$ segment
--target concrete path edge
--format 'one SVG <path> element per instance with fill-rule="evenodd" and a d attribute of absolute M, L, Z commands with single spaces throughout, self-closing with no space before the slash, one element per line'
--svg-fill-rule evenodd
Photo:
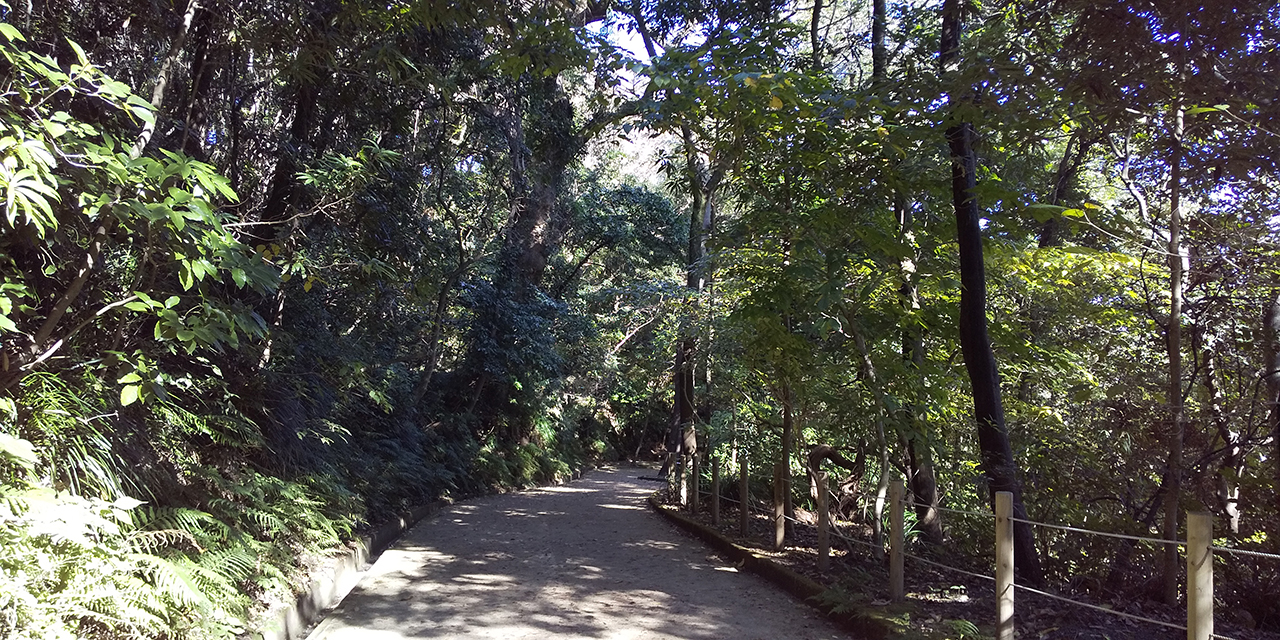
<path fill-rule="evenodd" d="M 823 614 L 839 626 L 868 640 L 883 640 L 891 634 L 890 625 L 875 614 L 848 602 L 843 602 L 825 587 L 817 582 L 767 558 L 757 555 L 749 549 L 737 544 L 716 530 L 661 504 L 654 495 L 648 501 L 652 509 L 666 518 L 678 527 L 694 535 L 736 562 L 740 562 L 743 568 L 759 575 Z"/>
<path fill-rule="evenodd" d="M 322 618 L 327 609 L 337 605 L 360 580 L 370 556 L 380 553 L 416 523 L 439 512 L 454 501 L 445 499 L 398 514 L 380 527 L 354 541 L 351 550 L 340 557 L 330 572 L 317 578 L 299 595 L 294 603 L 287 606 L 256 630 L 249 632 L 246 636 L 251 640 L 298 640 L 304 637 L 309 627 Z"/>

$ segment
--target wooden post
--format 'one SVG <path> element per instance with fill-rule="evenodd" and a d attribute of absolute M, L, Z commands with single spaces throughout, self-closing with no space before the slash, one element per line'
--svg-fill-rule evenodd
<path fill-rule="evenodd" d="M 720 522 L 720 459 L 713 457 L 712 462 L 711 495 L 711 516 L 713 526 L 719 526 Z"/>
<path fill-rule="evenodd" d="M 1012 516 L 1012 492 L 1002 491 L 996 493 L 995 510 L 997 627 L 996 640 L 1014 640 L 1014 540 Z"/>
<path fill-rule="evenodd" d="M 692 471 L 689 508 L 690 512 L 695 515 L 699 512 L 701 491 L 700 493 L 700 460 L 696 452 L 691 458 L 691 467 Z"/>
<path fill-rule="evenodd" d="M 785 547 L 785 509 L 783 491 L 783 468 L 781 463 L 775 463 L 773 473 L 773 502 L 774 548 L 779 551 Z"/>
<path fill-rule="evenodd" d="M 748 460 L 745 450 L 740 457 L 739 471 L 740 475 L 739 482 L 739 521 L 740 537 L 746 538 L 748 534 L 750 511 L 750 501 Z"/>
<path fill-rule="evenodd" d="M 678 464 L 673 454 L 668 454 L 668 460 L 669 464 L 665 465 L 667 469 L 666 477 L 667 485 L 667 499 L 669 502 L 674 500 L 678 497 L 679 491 L 677 484 L 679 480 L 678 473 Z"/>
<path fill-rule="evenodd" d="M 816 497 L 816 505 L 818 526 L 817 539 L 817 567 L 820 572 L 827 572 L 830 562 L 829 515 L 827 495 L 827 475 L 823 470 L 815 473 L 815 481 L 817 486 Z"/>
<path fill-rule="evenodd" d="M 903 479 L 894 479 L 890 485 L 890 507 L 891 511 L 890 534 L 890 571 L 889 569 L 891 598 L 895 602 L 902 602 L 905 598 L 904 559 L 905 542 L 904 537 L 904 495 L 905 491 Z"/>
<path fill-rule="evenodd" d="M 688 503 L 688 466 L 686 457 L 680 454 L 677 471 L 677 481 L 679 493 L 679 503 L 681 507 L 687 507 Z"/>
<path fill-rule="evenodd" d="M 1214 630 L 1213 594 L 1213 558 L 1211 546 L 1213 535 L 1212 515 L 1204 512 L 1190 512 L 1187 517 L 1187 541 L 1186 554 L 1187 590 L 1187 640 L 1209 640 Z"/>

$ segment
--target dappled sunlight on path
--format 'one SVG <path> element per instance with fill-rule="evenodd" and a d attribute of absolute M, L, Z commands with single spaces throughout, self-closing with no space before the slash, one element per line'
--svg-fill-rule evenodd
<path fill-rule="evenodd" d="M 796 639 L 843 638 L 842 634 L 803 605 L 758 579 L 716 559 L 703 545 L 679 533 L 643 506 L 654 485 L 635 480 L 645 470 L 623 468 L 596 471 L 570 485 L 483 498 L 447 509 L 436 518 L 418 525 L 382 556 L 341 606 L 309 636 L 310 640 L 396 640 L 412 638 L 557 638 L 658 640 L 671 638 Z"/>

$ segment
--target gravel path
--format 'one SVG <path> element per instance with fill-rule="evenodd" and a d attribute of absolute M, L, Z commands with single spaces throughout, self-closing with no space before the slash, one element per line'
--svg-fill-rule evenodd
<path fill-rule="evenodd" d="M 452 506 L 434 518 L 417 525 L 381 557 L 337 610 L 308 636 L 308 640 L 386 640 L 410 638 L 570 638 L 658 640 L 674 638 L 751 640 L 848 638 L 811 609 L 756 576 L 741 572 L 717 558 L 703 544 L 682 534 L 651 511 L 644 500 L 659 484 L 636 479 L 645 469 L 600 469 L 569 485 L 483 498 Z"/>

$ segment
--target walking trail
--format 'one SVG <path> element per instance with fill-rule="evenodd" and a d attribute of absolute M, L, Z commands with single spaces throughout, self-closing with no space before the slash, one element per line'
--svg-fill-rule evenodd
<path fill-rule="evenodd" d="M 470 500 L 416 526 L 382 555 L 344 602 L 309 636 L 307 640 L 387 640 L 413 638 L 522 638 L 659 640 L 672 638 L 753 640 L 848 638 L 808 607 L 759 578 L 720 560 L 701 543 L 685 536 L 648 508 L 645 499 L 658 485 L 637 480 L 642 468 L 600 469 L 569 485 Z"/>

